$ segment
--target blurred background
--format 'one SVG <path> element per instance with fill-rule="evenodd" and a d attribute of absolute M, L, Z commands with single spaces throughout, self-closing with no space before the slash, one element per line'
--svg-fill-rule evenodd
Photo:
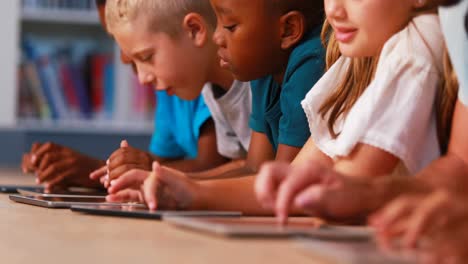
<path fill-rule="evenodd" d="M 146 150 L 154 127 L 153 120 L 155 101 L 154 93 L 150 88 L 139 85 L 129 66 L 121 64 L 118 48 L 100 25 L 94 0 L 9 0 L 0 2 L 0 32 L 2 36 L 0 44 L 0 81 L 1 85 L 0 102 L 0 167 L 14 167 L 20 164 L 22 153 L 28 150 L 34 141 L 51 141 L 74 148 L 81 152 L 99 158 L 105 158 L 117 148 L 122 139 L 128 139 L 131 145 Z"/>

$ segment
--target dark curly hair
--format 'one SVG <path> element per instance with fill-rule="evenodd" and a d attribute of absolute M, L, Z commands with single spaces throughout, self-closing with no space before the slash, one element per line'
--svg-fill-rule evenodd
<path fill-rule="evenodd" d="M 106 0 L 95 0 L 96 4 L 96 6 L 102 6 L 106 4 Z"/>

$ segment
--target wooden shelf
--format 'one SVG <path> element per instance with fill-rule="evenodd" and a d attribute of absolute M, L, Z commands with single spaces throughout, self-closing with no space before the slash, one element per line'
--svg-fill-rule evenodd
<path fill-rule="evenodd" d="M 97 134 L 117 134 L 140 135 L 152 135 L 154 128 L 154 124 L 150 121 L 145 121 L 121 122 L 109 120 L 82 120 L 60 121 L 23 119 L 18 121 L 17 129 L 24 132 L 54 133 L 64 133 Z"/>
<path fill-rule="evenodd" d="M 49 23 L 68 24 L 89 25 L 93 25 L 100 26 L 99 18 L 97 13 L 95 10 L 87 11 L 61 10 L 47 9 L 23 9 L 21 14 L 23 22 L 42 22 Z"/>

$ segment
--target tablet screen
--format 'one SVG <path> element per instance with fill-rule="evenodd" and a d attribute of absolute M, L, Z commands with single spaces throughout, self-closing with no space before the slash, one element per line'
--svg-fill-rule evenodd
<path fill-rule="evenodd" d="M 73 207 L 76 208 L 82 208 L 90 210 L 115 211 L 132 212 L 140 212 L 149 213 L 153 211 L 149 211 L 146 207 L 142 207 L 142 204 L 128 203 L 130 204 L 120 205 L 99 205 L 87 206 L 83 206 Z M 154 211 L 155 213 L 159 211 Z"/>
<path fill-rule="evenodd" d="M 209 218 L 203 219 L 206 223 L 222 225 L 227 225 L 235 227 L 264 227 L 280 229 L 285 229 L 298 228 L 302 229 L 307 228 L 316 228 L 321 226 L 326 223 L 319 218 L 303 217 L 294 217 L 289 219 L 287 225 L 280 225 L 277 219 L 272 217 L 245 217 L 241 218 Z"/>
<path fill-rule="evenodd" d="M 52 197 L 34 196 L 30 196 L 30 198 L 31 198 L 42 201 L 51 202 L 56 202 L 75 203 L 103 203 L 107 201 L 104 197 L 100 198 L 80 197 L 72 197 L 74 198 L 68 197 Z"/>

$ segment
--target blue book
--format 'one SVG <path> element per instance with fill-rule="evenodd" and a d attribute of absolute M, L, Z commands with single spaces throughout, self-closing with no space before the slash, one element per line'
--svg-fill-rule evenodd
<path fill-rule="evenodd" d="M 114 111 L 114 84 L 115 86 L 114 79 L 114 65 L 111 60 L 105 65 L 104 74 L 104 111 L 106 118 L 111 119 Z"/>

